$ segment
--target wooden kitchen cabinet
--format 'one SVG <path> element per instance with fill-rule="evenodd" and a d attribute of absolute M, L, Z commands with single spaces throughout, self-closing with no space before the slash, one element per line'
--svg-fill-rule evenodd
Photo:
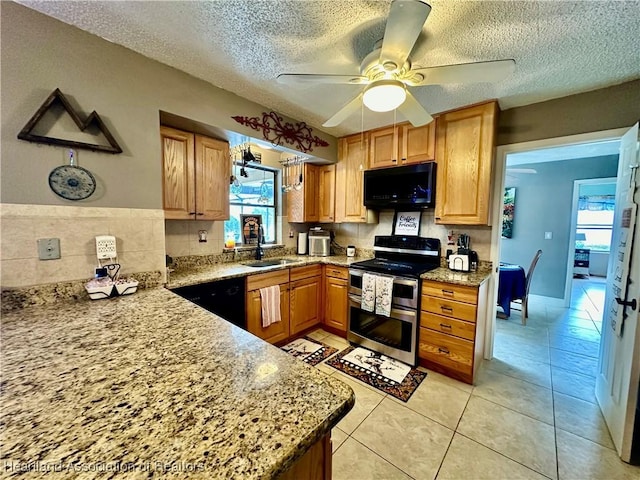
<path fill-rule="evenodd" d="M 390 127 L 369 131 L 369 169 L 405 165 L 435 160 L 435 120 L 427 125 L 415 127 L 409 123 L 405 123 Z"/>
<path fill-rule="evenodd" d="M 311 265 L 302 267 L 292 268 L 290 274 L 290 334 L 294 335 L 322 322 L 323 315 L 322 302 L 323 295 L 322 288 L 322 265 Z"/>
<path fill-rule="evenodd" d="M 246 313 L 247 329 L 249 332 L 259 337 L 268 342 L 273 343 L 281 342 L 289 338 L 290 334 L 290 300 L 289 277 L 289 269 L 261 274 L 251 275 L 247 277 Z M 260 289 L 268 286 L 279 285 L 280 289 L 280 303 L 281 321 L 272 324 L 267 327 L 262 327 L 262 303 L 260 293 Z"/>
<path fill-rule="evenodd" d="M 436 154 L 437 170 L 435 220 L 437 224 L 489 225 L 489 219 L 491 192 L 491 174 L 494 155 L 495 137 L 498 114 L 497 102 L 490 102 L 445 113 L 438 117 L 436 129 Z"/>
<path fill-rule="evenodd" d="M 161 126 L 163 173 L 163 207 L 166 219 L 227 220 L 229 216 L 229 187 L 230 165 L 228 143 L 199 135 Z"/>
<path fill-rule="evenodd" d="M 353 223 L 377 223 L 377 213 L 364 208 L 364 172 L 368 167 L 368 157 L 367 153 L 368 143 L 368 131 L 363 134 L 358 134 L 339 138 L 338 161 L 336 165 L 335 218 L 336 223 L 348 222 Z"/>
<path fill-rule="evenodd" d="M 319 194 L 319 167 L 311 164 L 305 163 L 302 168 L 303 174 L 302 190 L 297 190 L 293 189 L 287 193 L 287 213 L 288 221 L 296 223 L 315 222 L 319 222 L 319 209 L 320 205 Z M 289 183 L 294 183 L 298 180 L 294 176 L 299 176 L 299 170 L 293 166 L 290 171 Z"/>
<path fill-rule="evenodd" d="M 348 326 L 348 268 L 325 265 L 325 307 L 324 324 L 331 329 L 338 330 L 334 333 L 346 333 Z"/>
<path fill-rule="evenodd" d="M 318 166 L 318 180 L 319 202 L 319 207 L 318 222 L 323 223 L 330 223 L 334 222 L 335 216 L 335 165 Z"/>
<path fill-rule="evenodd" d="M 478 368 L 482 361 L 484 345 L 485 312 L 487 303 L 487 281 L 477 287 L 423 280 L 422 287 L 419 340 L 419 357 L 421 365 L 473 385 Z"/>

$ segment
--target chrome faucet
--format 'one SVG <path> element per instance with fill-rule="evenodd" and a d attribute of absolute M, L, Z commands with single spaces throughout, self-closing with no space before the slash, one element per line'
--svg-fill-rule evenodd
<path fill-rule="evenodd" d="M 263 236 L 264 234 L 262 225 L 261 224 L 258 228 L 257 241 L 257 245 L 256 252 L 255 256 L 256 260 L 260 260 L 263 258 L 264 252 L 261 245 L 263 241 Z"/>

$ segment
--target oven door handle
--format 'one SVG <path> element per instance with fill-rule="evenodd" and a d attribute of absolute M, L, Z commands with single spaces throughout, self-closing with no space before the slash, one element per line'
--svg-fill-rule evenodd
<path fill-rule="evenodd" d="M 410 323 L 414 323 L 417 318 L 417 311 L 415 310 L 392 308 L 390 312 L 390 318 L 396 319 Z M 361 296 L 349 294 L 349 299 L 351 306 L 360 309 L 361 303 Z M 369 313 L 375 314 L 375 312 L 366 312 Z"/>

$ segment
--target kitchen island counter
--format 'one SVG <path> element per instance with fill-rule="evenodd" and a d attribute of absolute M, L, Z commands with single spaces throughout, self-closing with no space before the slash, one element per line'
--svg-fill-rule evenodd
<path fill-rule="evenodd" d="M 354 404 L 354 392 L 346 385 L 161 287 L 126 296 L 107 300 L 66 302 L 25 308 L 5 314 L 2 320 L 2 423 L 0 440 L 3 469 L 7 478 L 28 472 L 62 471 L 64 478 L 108 476 L 134 478 L 160 478 L 171 471 L 183 478 L 273 478 L 289 469 L 311 446 L 322 440 Z"/>

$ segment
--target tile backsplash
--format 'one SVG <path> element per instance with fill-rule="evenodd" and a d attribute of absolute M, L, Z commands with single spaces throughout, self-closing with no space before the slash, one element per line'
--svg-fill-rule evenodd
<path fill-rule="evenodd" d="M 442 246 L 442 255 L 446 255 L 448 231 L 453 230 L 456 240 L 459 233 L 468 233 L 471 238 L 471 248 L 477 252 L 480 260 L 488 261 L 490 257 L 491 239 L 491 227 L 479 226 L 445 225 L 440 225 L 435 223 L 433 210 L 426 210 L 422 213 L 420 232 L 420 236 L 440 239 Z M 342 246 L 353 245 L 360 249 L 372 249 L 375 235 L 391 235 L 393 228 L 394 211 L 380 211 L 378 224 L 358 224 L 354 223 L 336 224 L 332 228 L 336 235 L 336 242 Z"/>
<path fill-rule="evenodd" d="M 95 235 L 112 235 L 116 237 L 118 261 L 122 266 L 122 274 L 159 271 L 165 276 L 165 239 L 163 210 L 151 209 L 105 208 L 68 206 L 13 204 L 0 204 L 0 284 L 3 288 L 20 287 L 88 279 L 92 277 L 97 263 L 95 245 Z M 56 260 L 38 260 L 37 240 L 42 238 L 60 238 L 61 258 Z"/>

